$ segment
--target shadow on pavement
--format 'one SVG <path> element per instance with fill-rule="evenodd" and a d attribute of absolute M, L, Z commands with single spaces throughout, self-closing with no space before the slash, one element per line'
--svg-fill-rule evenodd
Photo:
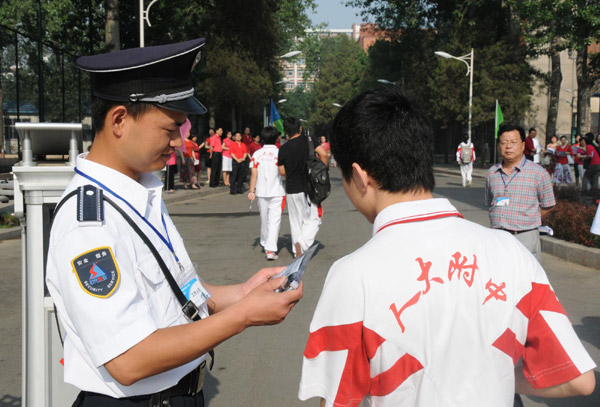
<path fill-rule="evenodd" d="M 6 394 L 0 397 L 0 407 L 21 407 L 22 403 L 21 404 L 21 399 L 20 397 L 16 397 L 9 395 Z"/>

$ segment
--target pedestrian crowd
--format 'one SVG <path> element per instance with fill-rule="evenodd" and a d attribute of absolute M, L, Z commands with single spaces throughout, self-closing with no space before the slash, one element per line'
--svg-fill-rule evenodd
<path fill-rule="evenodd" d="M 191 124 L 188 120 L 180 127 L 182 146 L 172 153 L 166 165 L 164 188 L 168 193 L 174 192 L 174 174 L 178 171 L 184 189 L 201 189 L 202 160 L 206 169 L 206 180 L 210 189 L 222 186 L 229 187 L 229 194 L 236 195 L 244 193 L 244 182 L 249 186 L 248 199 L 256 201 L 261 216 L 260 243 L 268 260 L 276 260 L 278 256 L 278 239 L 281 215 L 287 205 L 289 213 L 293 256 L 299 256 L 313 244 L 321 222 L 323 211 L 320 203 L 312 203 L 307 196 L 307 172 L 308 142 L 298 119 L 290 118 L 284 121 L 284 134 L 279 133 L 273 126 L 264 128 L 261 134 L 252 135 L 249 127 L 245 127 L 244 131 L 227 131 L 223 137 L 223 128 L 209 129 L 208 136 L 199 144 L 197 135 L 191 132 Z M 315 156 L 327 165 L 331 154 L 327 137 L 323 136 L 319 138 L 311 137 Z"/>
<path fill-rule="evenodd" d="M 346 103 L 334 118 L 329 142 L 304 134 L 299 118 L 284 119 L 285 143 L 277 147 L 278 131 L 268 127 L 253 139 L 249 129 L 225 133 L 219 127 L 202 142 L 192 133 L 187 114 L 205 114 L 207 110 L 194 96 L 191 74 L 199 59 L 204 38 L 174 44 L 121 51 L 80 58 L 77 66 L 92 74 L 92 106 L 95 140 L 89 152 L 78 155 L 74 176 L 55 209 L 48 244 L 45 282 L 64 333 L 64 381 L 80 389 L 73 407 L 140 406 L 204 407 L 204 371 L 214 363 L 214 348 L 249 327 L 280 324 L 303 295 L 304 284 L 282 292 L 287 277 L 278 277 L 284 268 L 263 268 L 242 284 L 214 285 L 202 280 L 161 197 L 162 182 L 152 173 L 167 165 L 165 188 L 171 192 L 177 165 L 184 188 L 199 189 L 201 148 L 210 162 L 209 188 L 227 181 L 231 195 L 243 194 L 246 174 L 250 168 L 249 201 L 258 200 L 261 216 L 260 241 L 270 261 L 278 256 L 277 237 L 284 201 L 288 206 L 293 252 L 298 258 L 312 246 L 323 215 L 321 203 L 330 189 L 312 188 L 318 180 L 329 183 L 328 175 L 315 177 L 333 154 L 341 172 L 344 191 L 354 206 L 374 228 L 369 241 L 331 266 L 309 328 L 298 393 L 299 399 L 320 398 L 322 406 L 406 406 L 512 406 L 517 393 L 543 397 L 565 397 L 591 394 L 595 387 L 594 362 L 579 339 L 539 262 L 535 239 L 516 239 L 534 234 L 542 214 L 555 204 L 549 173 L 525 157 L 526 136 L 523 127 L 506 124 L 499 128 L 499 147 L 503 160 L 488 171 L 485 188 L 492 229 L 468 221 L 447 199 L 434 198 L 435 179 L 433 169 L 434 132 L 425 112 L 398 87 L 383 87 L 363 92 Z M 469 136 L 457 157 L 460 165 L 472 164 L 476 157 Z M 569 152 L 562 144 L 552 149 Z M 470 183 L 465 167 L 464 185 Z"/>

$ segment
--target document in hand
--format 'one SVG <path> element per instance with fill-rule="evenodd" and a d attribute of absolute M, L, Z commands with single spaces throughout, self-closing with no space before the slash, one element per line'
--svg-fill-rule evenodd
<path fill-rule="evenodd" d="M 278 278 L 282 276 L 287 276 L 286 281 L 274 292 L 282 292 L 296 289 L 299 285 L 308 263 L 317 249 L 318 244 L 314 244 L 299 257 L 297 258 L 280 273 L 272 278 Z"/>

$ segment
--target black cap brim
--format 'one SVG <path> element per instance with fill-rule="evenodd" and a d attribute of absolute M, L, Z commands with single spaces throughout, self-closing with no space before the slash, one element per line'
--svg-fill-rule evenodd
<path fill-rule="evenodd" d="M 154 103 L 156 106 L 161 107 L 166 109 L 189 114 L 199 114 L 201 115 L 207 113 L 207 108 L 199 102 L 194 96 L 181 100 L 176 101 L 172 101 L 160 104 L 158 103 Z"/>

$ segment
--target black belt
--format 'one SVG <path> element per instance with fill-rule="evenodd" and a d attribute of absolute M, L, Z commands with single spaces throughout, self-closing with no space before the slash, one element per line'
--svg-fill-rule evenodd
<path fill-rule="evenodd" d="M 535 230 L 537 230 L 537 227 L 536 229 L 532 229 L 516 231 L 507 229 L 501 228 L 501 230 L 506 231 L 514 235 L 520 234 L 522 233 L 529 232 Z"/>
<path fill-rule="evenodd" d="M 118 399 L 110 396 L 91 392 L 81 392 L 77 399 L 82 403 L 84 399 L 89 398 L 96 401 L 98 405 L 116 405 L 120 403 L 135 403 L 135 405 L 141 405 L 151 407 L 171 407 L 171 398 L 185 396 L 195 396 L 201 392 L 203 386 L 206 361 L 203 361 L 200 365 L 185 376 L 174 386 L 157 393 L 145 395 L 127 397 Z M 73 406 L 80 405 L 76 402 Z M 106 402 L 101 401 L 106 400 Z"/>

